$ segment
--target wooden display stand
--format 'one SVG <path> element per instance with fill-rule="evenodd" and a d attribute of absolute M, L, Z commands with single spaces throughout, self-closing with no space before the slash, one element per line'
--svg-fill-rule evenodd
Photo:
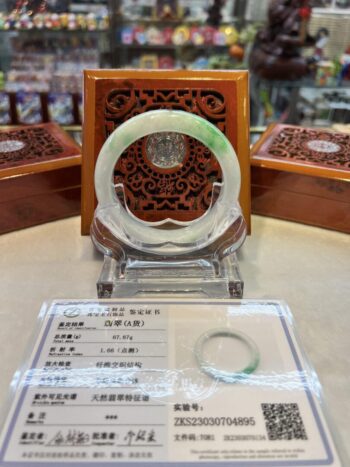
<path fill-rule="evenodd" d="M 252 212 L 258 214 L 289 220 L 350 233 L 350 135 L 336 132 L 286 125 L 272 124 L 253 148 L 251 157 L 252 171 Z"/>
<path fill-rule="evenodd" d="M 17 127 L 0 132 L 0 233 L 3 233 L 79 214 L 80 208 L 81 162 L 80 147 L 57 125 L 52 123 L 38 125 Z"/>
<path fill-rule="evenodd" d="M 82 191 L 82 234 L 89 234 L 96 203 L 94 192 L 94 168 L 100 150 L 107 137 L 126 120 L 143 112 L 159 109 L 175 109 L 194 113 L 210 121 L 225 133 L 235 149 L 239 160 L 242 179 L 240 201 L 249 232 L 250 228 L 250 181 L 249 146 L 248 73 L 244 71 L 182 71 L 110 70 L 93 70 L 85 72 Z M 169 218 L 185 221 L 193 220 L 204 214 L 212 201 L 212 190 L 215 182 L 222 181 L 220 167 L 215 158 L 199 141 L 186 137 L 186 155 L 183 163 L 171 169 L 158 169 L 147 160 L 146 151 L 147 139 L 142 139 L 131 145 L 122 156 L 115 169 L 115 182 L 123 185 L 127 207 L 139 218 L 153 222 Z"/>

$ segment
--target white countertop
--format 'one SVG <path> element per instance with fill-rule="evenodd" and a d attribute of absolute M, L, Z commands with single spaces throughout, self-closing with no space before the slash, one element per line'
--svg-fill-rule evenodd
<path fill-rule="evenodd" d="M 343 445 L 350 459 L 350 344 L 350 239 L 349 235 L 267 218 L 253 216 L 252 236 L 247 239 L 239 254 L 242 275 L 245 281 L 245 298 L 284 299 L 292 310 L 303 345 L 322 383 L 328 408 Z M 26 347 L 36 324 L 36 318 L 44 300 L 56 298 L 96 298 L 96 283 L 102 264 L 102 257 L 94 251 L 90 238 L 80 236 L 80 218 L 76 217 L 0 236 L 0 358 L 1 362 L 0 401 L 4 405 L 12 376 L 23 360 Z"/>

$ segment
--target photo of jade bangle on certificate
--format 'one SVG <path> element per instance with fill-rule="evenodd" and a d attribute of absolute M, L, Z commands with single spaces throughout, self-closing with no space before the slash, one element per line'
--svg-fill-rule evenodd
<path fill-rule="evenodd" d="M 38 333 L 25 364 L 13 382 L 12 403 L 4 420 L 0 449 L 0 466 L 90 466 L 117 465 L 254 466 L 343 466 L 325 415 L 319 382 L 298 343 L 291 314 L 286 304 L 276 301 L 129 299 L 121 300 L 55 301 L 44 305 L 40 313 Z"/>

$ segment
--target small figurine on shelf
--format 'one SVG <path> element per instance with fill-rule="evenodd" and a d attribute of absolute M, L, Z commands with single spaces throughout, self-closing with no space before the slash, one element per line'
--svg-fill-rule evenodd
<path fill-rule="evenodd" d="M 38 13 L 34 15 L 33 19 L 33 23 L 35 28 L 40 30 L 44 28 L 45 18 L 44 20 L 44 15 L 40 13 Z"/>
<path fill-rule="evenodd" d="M 217 46 L 225 46 L 226 44 L 226 38 L 225 34 L 222 30 L 218 29 L 219 30 L 215 30 L 213 38 L 213 44 Z"/>
<path fill-rule="evenodd" d="M 315 44 L 314 57 L 316 61 L 321 61 L 324 57 L 324 50 L 329 40 L 329 31 L 327 28 L 321 27 L 317 32 L 315 39 L 316 43 Z"/>
<path fill-rule="evenodd" d="M 162 20 L 169 19 L 174 19 L 170 5 L 165 5 L 163 8 L 163 10 L 160 17 Z"/>
<path fill-rule="evenodd" d="M 203 56 L 199 56 L 191 65 L 190 69 L 197 70 L 204 70 L 209 68 L 209 61 L 207 57 Z"/>
<path fill-rule="evenodd" d="M 350 80 L 350 45 L 346 50 L 344 54 L 340 57 L 340 64 L 341 68 L 338 79 L 339 84 L 344 80 Z"/>
<path fill-rule="evenodd" d="M 12 14 L 9 14 L 5 22 L 5 26 L 4 29 L 7 30 L 11 30 L 15 29 L 16 23 L 17 23 L 17 19 L 18 15 L 14 13 L 10 13 Z"/>
<path fill-rule="evenodd" d="M 139 64 L 141 69 L 155 69 L 159 67 L 159 65 L 158 56 L 155 54 L 143 54 L 145 55 L 141 55 Z"/>
<path fill-rule="evenodd" d="M 191 43 L 197 46 L 199 46 L 203 45 L 205 40 L 204 35 L 202 31 L 202 28 L 196 27 L 198 26 L 193 26 L 190 30 L 190 37 Z"/>
<path fill-rule="evenodd" d="M 69 30 L 75 30 L 77 29 L 77 25 L 76 16 L 74 13 L 69 13 L 68 16 L 68 23 L 67 25 Z"/>
<path fill-rule="evenodd" d="M 239 34 L 237 30 L 234 26 L 230 26 L 226 25 L 228 26 L 222 26 L 220 27 L 220 31 L 225 35 L 226 41 L 226 45 L 231 46 L 237 43 L 239 36 Z"/>
<path fill-rule="evenodd" d="M 266 27 L 257 33 L 250 59 L 250 68 L 257 75 L 265 79 L 274 80 L 294 80 L 299 79 L 307 75 L 310 70 L 308 60 L 302 56 L 301 51 L 302 47 L 309 47 L 314 45 L 315 41 L 308 33 L 308 25 L 311 15 L 311 8 L 309 5 L 309 0 L 271 0 L 268 11 L 268 23 Z"/>
<path fill-rule="evenodd" d="M 18 29 L 25 30 L 29 30 L 33 28 L 33 23 L 31 17 L 26 13 L 24 13 L 20 15 L 19 21 L 19 25 Z"/>
<path fill-rule="evenodd" d="M 164 55 L 159 57 L 158 65 L 159 69 L 174 69 L 175 63 L 174 64 L 174 59 L 172 56 L 168 55 Z"/>
<path fill-rule="evenodd" d="M 163 43 L 167 45 L 172 44 L 172 38 L 174 31 L 175 30 L 171 27 L 165 27 L 162 32 L 163 34 Z"/>
<path fill-rule="evenodd" d="M 136 26 L 133 30 L 133 38 L 136 44 L 143 45 L 147 43 L 147 38 L 145 32 L 145 28 L 142 26 Z"/>
<path fill-rule="evenodd" d="M 242 61 L 244 57 L 244 48 L 238 44 L 233 44 L 229 49 L 229 53 L 232 58 L 234 58 L 239 61 L 242 62 Z"/>
<path fill-rule="evenodd" d="M 76 20 L 77 24 L 77 29 L 82 30 L 86 29 L 88 26 L 88 15 L 81 14 L 77 14 Z"/>
<path fill-rule="evenodd" d="M 216 30 L 214 27 L 210 26 L 207 26 L 203 27 L 203 33 L 205 41 L 205 44 L 209 44 L 210 45 L 214 43 L 214 37 Z"/>
<path fill-rule="evenodd" d="M 211 69 L 223 70 L 226 69 L 232 69 L 233 65 L 230 59 L 227 55 L 228 54 L 219 54 L 217 55 L 212 55 L 209 60 L 208 64 L 208 68 Z"/>
<path fill-rule="evenodd" d="M 59 15 L 56 13 L 52 13 L 51 15 L 52 29 L 56 30 L 60 30 L 61 28 L 61 24 Z"/>
<path fill-rule="evenodd" d="M 47 0 L 42 0 L 40 3 L 40 4 L 37 10 L 37 13 L 42 13 L 42 14 L 47 12 L 48 7 L 47 2 Z"/>
<path fill-rule="evenodd" d="M 146 33 L 147 42 L 151 45 L 163 45 L 164 43 L 164 38 L 161 30 L 155 26 L 151 26 L 146 30 L 145 35 Z"/>
<path fill-rule="evenodd" d="M 53 25 L 52 21 L 51 14 L 47 13 L 45 14 L 44 15 L 44 27 L 47 29 L 52 29 Z"/>
<path fill-rule="evenodd" d="M 42 110 L 41 105 L 40 94 L 35 92 L 18 92 L 16 95 L 16 107 L 18 122 L 26 124 L 33 124 L 42 122 Z"/>
<path fill-rule="evenodd" d="M 98 16 L 96 17 L 98 26 L 98 30 L 107 30 L 109 26 L 109 20 L 108 13 L 103 11 L 102 11 L 96 15 Z"/>
<path fill-rule="evenodd" d="M 126 27 L 124 27 L 121 32 L 121 40 L 122 44 L 127 45 L 131 45 L 133 42 L 134 35 L 133 32 L 133 28 L 132 28 L 128 26 Z"/>
<path fill-rule="evenodd" d="M 156 13 L 157 18 L 161 19 L 162 20 L 173 20 L 177 18 L 177 1 L 175 0 L 157 0 Z"/>
<path fill-rule="evenodd" d="M 221 10 L 225 4 L 225 0 L 214 0 L 214 2 L 212 6 L 208 9 L 208 13 L 207 24 L 217 27 L 219 26 L 222 20 L 222 15 Z"/>
<path fill-rule="evenodd" d="M 319 86 L 334 85 L 335 83 L 335 67 L 333 62 L 329 61 L 319 61 L 317 64 L 316 74 L 315 79 L 315 83 Z"/>
<path fill-rule="evenodd" d="M 93 31 L 97 29 L 97 19 L 95 14 L 91 12 L 86 16 L 86 26 L 89 31 Z"/>
<path fill-rule="evenodd" d="M 180 26 L 176 27 L 172 36 L 172 40 L 173 44 L 177 46 L 181 46 L 185 44 L 190 41 L 190 31 L 189 27 L 184 25 L 185 26 Z"/>

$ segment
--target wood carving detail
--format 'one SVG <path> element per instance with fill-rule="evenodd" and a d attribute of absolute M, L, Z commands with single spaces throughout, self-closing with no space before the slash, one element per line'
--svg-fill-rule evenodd
<path fill-rule="evenodd" d="M 14 130 L 7 132 L 0 132 L 0 169 L 13 167 L 27 163 L 41 162 L 53 159 L 64 152 L 64 149 L 58 140 L 44 128 L 40 127 L 29 127 L 24 129 Z"/>
<path fill-rule="evenodd" d="M 147 156 L 147 138 L 142 138 L 130 146 L 122 155 L 115 168 L 115 183 L 123 186 L 124 194 L 128 208 L 139 218 L 150 221 L 157 221 L 169 218 L 185 221 L 193 220 L 204 214 L 212 202 L 212 195 L 214 183 L 219 183 L 223 180 L 220 166 L 212 153 L 201 143 L 195 139 L 185 136 L 186 148 L 186 153 L 182 162 L 175 167 L 167 168 L 156 167 Z M 226 104 L 224 96 L 219 91 L 208 89 L 159 89 L 131 89 L 115 89 L 109 92 L 105 100 L 105 131 L 107 137 L 116 128 L 125 121 L 141 113 L 158 109 L 168 109 L 181 110 L 196 114 L 206 119 L 215 125 L 224 133 L 226 129 Z"/>
<path fill-rule="evenodd" d="M 305 128 L 285 127 L 273 140 L 268 150 L 269 154 L 275 158 L 286 160 L 292 160 L 307 164 L 317 165 L 323 167 L 350 170 L 350 135 L 338 133 L 327 132 Z"/>

